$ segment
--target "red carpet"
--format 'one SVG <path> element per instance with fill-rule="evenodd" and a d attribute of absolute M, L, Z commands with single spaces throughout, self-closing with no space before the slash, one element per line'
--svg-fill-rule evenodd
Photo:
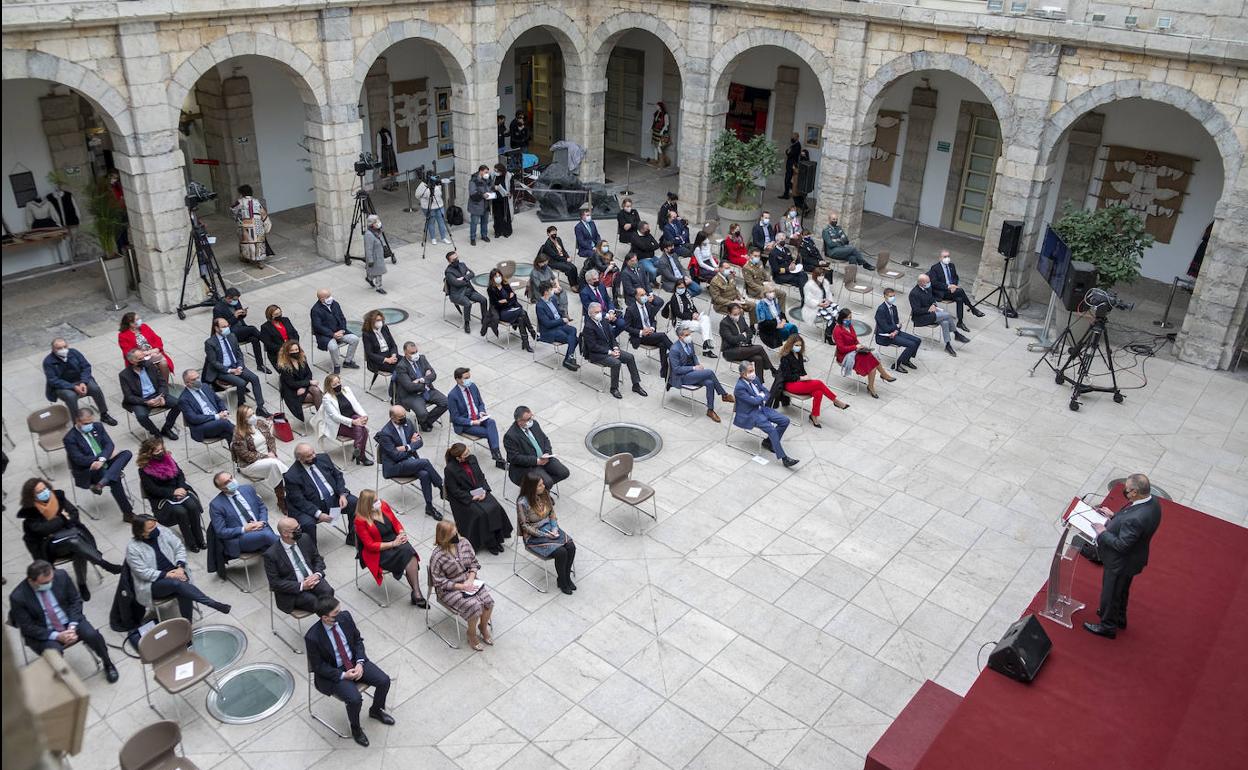
<path fill-rule="evenodd" d="M 1132 582 L 1128 629 L 1109 641 L 1083 630 L 1082 621 L 1094 620 L 1102 569 L 1082 558 L 1076 571 L 1074 597 L 1089 606 L 1075 615 L 1074 629 L 1040 620 L 1054 647 L 1033 683 L 1022 684 L 985 668 L 917 765 L 920 770 L 1029 770 L 1033 768 L 1117 770 L 1218 770 L 1248 767 L 1248 530 L 1163 499 L 1163 521 L 1151 544 L 1149 567 Z M 1041 590 L 1026 612 L 1040 612 L 1044 602 Z M 1122 498 L 1116 495 L 1108 504 L 1117 508 Z"/>

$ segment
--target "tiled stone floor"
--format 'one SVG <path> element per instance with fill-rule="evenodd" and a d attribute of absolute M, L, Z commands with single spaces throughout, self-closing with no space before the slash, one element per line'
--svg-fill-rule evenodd
<path fill-rule="evenodd" d="M 962 693 L 975 678 L 980 645 L 995 640 L 1043 583 L 1057 514 L 1069 499 L 1132 471 L 1145 471 L 1178 500 L 1243 525 L 1248 507 L 1248 386 L 1230 376 L 1164 360 L 1149 362 L 1147 384 L 1120 404 L 1092 395 L 1079 413 L 1067 411 L 1068 392 L 1045 375 L 1027 376 L 1035 357 L 998 316 L 972 321 L 973 339 L 955 360 L 926 344 L 918 371 L 882 388 L 881 400 L 848 394 L 851 410 L 826 414 L 824 430 L 796 424 L 784 443 L 802 462 L 793 472 L 725 446 L 723 426 L 660 409 L 656 362 L 640 357 L 651 397 L 616 400 L 580 385 L 572 373 L 550 370 L 441 321 L 440 257 L 421 261 L 409 244 L 386 276 L 390 295 L 381 299 L 366 287 L 359 264 L 303 274 L 244 295 L 253 308 L 277 300 L 304 332 L 316 288 L 330 286 L 353 319 L 377 304 L 404 307 L 413 317 L 394 328 L 396 339 L 418 339 L 446 385 L 455 366 L 470 364 L 488 402 L 501 418 L 520 402 L 531 406 L 574 475 L 557 504 L 561 520 L 579 544 L 577 594 L 540 594 L 511 574 L 512 554 L 480 557 L 496 599 L 497 646 L 480 653 L 449 649 L 424 625 L 424 614 L 401 601 L 382 611 L 352 587 L 352 556 L 337 537 L 321 536 L 331 582 L 359 622 L 371 657 L 397 678 L 390 705 L 399 724 L 389 728 L 365 722 L 373 745 L 367 752 L 331 734 L 307 716 L 302 685 L 282 712 L 256 725 L 226 727 L 207 715 L 202 687 L 181 698 L 186 752 L 203 768 L 340 767 L 355 761 L 421 768 L 861 768 L 865 753 L 926 677 Z M 657 488 L 661 521 L 631 539 L 596 521 L 602 466 L 581 443 L 592 425 L 615 420 L 640 421 L 664 434 L 662 454 L 637 466 L 636 475 Z M 28 561 L 14 516 L 20 484 L 34 469 L 23 417 L 45 403 L 38 367 L 45 347 L 12 347 L 6 329 L 3 414 L 16 444 L 4 482 L 9 508 L 2 520 L 3 573 L 13 585 Z M 112 687 L 93 677 L 85 751 L 72 761 L 76 768 L 116 767 L 118 747 L 137 727 L 155 719 L 144 703 L 139 665 L 118 655 L 122 679 Z M 228 618 L 209 611 L 205 621 L 238 624 L 251 638 L 246 660 L 279 662 L 300 678 L 306 664 L 269 633 L 265 592 L 245 595 L 205 572 L 201 555 L 193 559 L 199 584 L 235 608 Z M 105 391 L 116 397 L 115 319 L 90 314 L 74 344 L 92 360 Z M 200 364 L 208 311 L 187 318 L 144 313 L 166 341 L 178 367 Z M 502 258 L 529 259 L 545 228 L 530 214 L 518 220 L 515 237 L 461 250 L 465 261 L 480 273 Z M 106 496 L 92 500 L 104 519 L 90 524 L 108 555 L 118 557 L 129 534 Z M 426 559 L 434 526 L 417 508 L 404 517 Z M 115 582 L 108 578 L 88 606 L 89 618 L 104 628 Z M 374 469 L 346 468 L 353 490 L 373 485 Z M 814 343 L 812 373 L 826 372 L 831 349 Z M 425 440 L 436 463 L 448 439 L 441 427 Z M 211 490 L 209 477 L 186 464 L 176 451 L 201 494 Z M 123 424 L 110 432 L 121 447 L 136 448 Z M 385 418 L 383 402 L 362 397 L 376 422 Z M 320 708 L 345 724 L 340 706 L 322 701 Z M 69 478 L 61 457 L 54 458 L 57 484 Z M 496 492 L 503 475 L 485 463 Z M 85 670 L 86 657 L 71 651 L 71 664 Z"/>

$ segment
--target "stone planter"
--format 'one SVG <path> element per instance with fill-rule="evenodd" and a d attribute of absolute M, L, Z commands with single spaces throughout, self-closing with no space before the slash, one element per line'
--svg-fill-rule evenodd
<path fill-rule="evenodd" d="M 719 229 L 720 237 L 726 236 L 731 224 L 735 223 L 739 225 L 748 242 L 749 236 L 753 226 L 758 222 L 762 210 L 760 205 L 752 205 L 748 208 L 738 209 L 727 206 L 720 203 L 717 207 L 717 216 L 719 220 Z"/>

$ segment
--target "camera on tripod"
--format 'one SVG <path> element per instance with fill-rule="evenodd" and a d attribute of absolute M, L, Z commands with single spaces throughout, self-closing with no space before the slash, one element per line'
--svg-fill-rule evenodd
<path fill-rule="evenodd" d="M 188 183 L 187 192 L 184 201 L 185 205 L 189 210 L 193 211 L 202 203 L 213 200 L 217 198 L 217 193 L 210 190 L 200 183 L 193 181 Z"/>
<path fill-rule="evenodd" d="M 372 152 L 363 152 L 359 154 L 358 159 L 354 164 L 354 171 L 357 176 L 362 176 L 369 171 L 381 168 L 381 163 Z"/>
<path fill-rule="evenodd" d="M 1094 314 L 1099 321 L 1107 318 L 1112 309 L 1116 309 L 1128 311 L 1133 310 L 1135 303 L 1128 303 L 1121 301 L 1113 291 L 1101 288 L 1092 288 L 1085 294 L 1084 303 Z"/>
<path fill-rule="evenodd" d="M 424 177 L 423 181 L 427 187 L 432 188 L 442 185 L 444 179 L 433 172 L 427 172 Z"/>

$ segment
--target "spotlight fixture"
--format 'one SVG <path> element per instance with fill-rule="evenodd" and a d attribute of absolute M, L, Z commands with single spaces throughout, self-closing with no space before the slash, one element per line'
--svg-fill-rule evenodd
<path fill-rule="evenodd" d="M 1129 28 L 1133 28 L 1137 27 L 1138 23 L 1138 16 L 1134 15 L 1127 15 L 1124 20 L 1124 26 Z"/>
<path fill-rule="evenodd" d="M 992 13 L 1002 13 L 1004 5 L 1004 0 L 987 0 L 987 12 Z"/>
<path fill-rule="evenodd" d="M 1173 24 L 1173 18 L 1169 16 L 1162 16 L 1157 19 L 1156 26 L 1158 30 L 1167 30 L 1171 28 Z"/>

